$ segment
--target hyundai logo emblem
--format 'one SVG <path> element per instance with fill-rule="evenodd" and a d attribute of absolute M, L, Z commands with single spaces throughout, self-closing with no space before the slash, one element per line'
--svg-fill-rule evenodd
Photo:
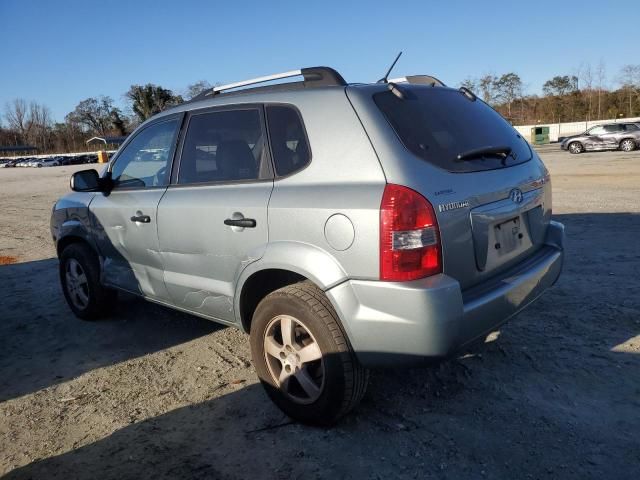
<path fill-rule="evenodd" d="M 509 196 L 512 201 L 517 204 L 521 203 L 523 200 L 523 194 L 521 190 L 517 188 L 515 188 L 510 191 Z"/>

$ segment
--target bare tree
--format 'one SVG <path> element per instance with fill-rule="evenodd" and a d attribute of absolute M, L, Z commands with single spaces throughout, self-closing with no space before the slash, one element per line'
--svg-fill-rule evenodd
<path fill-rule="evenodd" d="M 592 68 L 590 63 L 583 63 L 579 68 L 578 72 L 578 76 L 581 81 L 583 86 L 582 91 L 586 101 L 587 107 L 586 121 L 591 121 L 592 107 L 593 88 L 594 76 Z"/>
<path fill-rule="evenodd" d="M 496 75 L 491 74 L 487 74 L 479 79 L 478 84 L 484 101 L 487 103 L 492 105 L 496 103 L 496 93 L 495 86 L 497 79 Z"/>
<path fill-rule="evenodd" d="M 51 113 L 47 106 L 32 101 L 29 106 L 29 117 L 31 125 L 30 131 L 28 137 L 28 141 L 38 147 L 42 151 L 46 151 L 49 145 L 50 133 L 52 125 Z"/>
<path fill-rule="evenodd" d="M 188 85 L 185 93 L 185 97 L 189 100 L 194 98 L 203 92 L 211 89 L 212 85 L 206 80 L 200 80 L 192 84 Z"/>
<path fill-rule="evenodd" d="M 633 105 L 633 101 L 640 91 L 640 65 L 626 65 L 621 68 L 619 79 L 621 86 L 625 93 L 625 97 L 628 101 L 628 113 L 629 117 L 632 117 L 634 112 Z"/>
<path fill-rule="evenodd" d="M 17 98 L 10 102 L 8 102 L 5 107 L 5 117 L 8 123 L 9 128 L 18 132 L 23 142 L 27 141 L 27 137 L 31 127 L 31 121 L 30 121 L 28 105 L 25 99 Z"/>
<path fill-rule="evenodd" d="M 606 66 L 602 58 L 601 58 L 596 69 L 596 79 L 598 88 L 597 95 L 598 104 L 597 113 L 597 118 L 598 120 L 602 119 L 602 97 L 603 91 L 605 87 L 606 77 Z"/>
<path fill-rule="evenodd" d="M 475 78 L 469 77 L 467 77 L 461 82 L 459 86 L 462 88 L 466 88 L 471 91 L 474 92 L 478 91 L 478 82 Z"/>

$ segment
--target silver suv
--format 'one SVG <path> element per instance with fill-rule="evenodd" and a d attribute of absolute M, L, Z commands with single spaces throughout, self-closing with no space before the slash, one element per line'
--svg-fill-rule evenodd
<path fill-rule="evenodd" d="M 563 261 L 563 226 L 551 220 L 551 186 L 547 169 L 528 143 L 496 112 L 467 89 L 449 89 L 434 77 L 412 76 L 370 84 L 347 84 L 337 72 L 322 66 L 216 87 L 189 102 L 157 115 L 140 126 L 116 154 L 101 177 L 95 170 L 78 171 L 71 178 L 72 193 L 60 199 L 53 208 L 51 227 L 59 258 L 61 287 L 72 311 L 83 320 L 108 314 L 119 290 L 134 293 L 148 300 L 250 332 L 251 353 L 257 373 L 269 396 L 284 412 L 303 423 L 330 424 L 354 407 L 365 393 L 369 368 L 416 364 L 427 358 L 442 358 L 484 336 L 533 301 L 558 279 Z M 254 83 L 301 75 L 301 81 L 245 89 Z"/>
<path fill-rule="evenodd" d="M 573 154 L 578 154 L 585 151 L 604 150 L 621 150 L 627 152 L 635 150 L 640 144 L 640 126 L 635 123 L 614 123 L 595 126 L 580 134 L 564 138 L 561 143 L 561 149 L 566 150 Z"/>

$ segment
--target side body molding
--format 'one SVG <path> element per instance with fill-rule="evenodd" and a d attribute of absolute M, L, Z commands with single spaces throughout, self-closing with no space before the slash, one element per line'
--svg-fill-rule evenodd
<path fill-rule="evenodd" d="M 291 241 L 278 241 L 268 244 L 262 257 L 248 265 L 241 273 L 236 284 L 234 299 L 234 308 L 237 326 L 242 325 L 240 314 L 240 299 L 242 290 L 245 283 L 254 273 L 269 269 L 278 269 L 291 271 L 307 278 L 325 291 L 339 284 L 347 279 L 347 274 L 333 256 L 326 251 L 307 243 Z"/>

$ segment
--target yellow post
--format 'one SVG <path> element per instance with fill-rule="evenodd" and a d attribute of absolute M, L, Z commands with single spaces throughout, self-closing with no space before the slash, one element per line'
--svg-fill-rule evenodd
<path fill-rule="evenodd" d="M 98 163 L 108 163 L 109 159 L 108 154 L 106 151 L 98 151 Z"/>

